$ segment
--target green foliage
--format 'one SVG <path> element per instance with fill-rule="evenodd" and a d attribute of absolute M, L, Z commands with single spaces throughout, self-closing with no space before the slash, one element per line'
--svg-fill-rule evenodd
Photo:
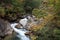
<path fill-rule="evenodd" d="M 50 27 L 44 27 L 41 31 L 40 29 L 40 34 L 39 34 L 37 39 L 35 40 L 60 40 L 60 29 L 58 29 Z"/>
<path fill-rule="evenodd" d="M 30 6 L 31 8 L 35 8 L 39 7 L 40 3 L 40 0 L 25 0 L 25 4 L 26 6 Z"/>
<path fill-rule="evenodd" d="M 12 0 L 12 4 L 14 9 L 12 9 L 20 13 L 23 12 L 24 14 L 24 8 L 23 10 L 24 4 L 24 0 Z"/>
<path fill-rule="evenodd" d="M 4 16 L 5 15 L 5 11 L 3 7 L 0 7 L 0 16 Z"/>
<path fill-rule="evenodd" d="M 60 8 L 60 0 L 56 0 L 55 7 L 56 11 L 59 12 Z"/>
<path fill-rule="evenodd" d="M 60 29 L 55 29 L 54 32 L 54 34 L 59 35 L 60 35 Z"/>
<path fill-rule="evenodd" d="M 34 15 L 38 18 L 40 18 L 48 15 L 46 14 L 48 13 L 42 12 L 42 10 L 38 9 L 34 9 L 32 13 L 34 14 L 32 15 Z"/>
<path fill-rule="evenodd" d="M 24 2 L 23 2 L 20 0 L 12 0 L 12 5 L 16 6 L 17 7 L 23 7 Z"/>
<path fill-rule="evenodd" d="M 35 15 L 37 18 L 40 18 L 48 15 L 47 13 L 50 9 L 51 11 L 49 13 L 53 13 L 51 9 L 55 9 L 55 10 L 53 10 L 54 11 L 56 10 L 57 13 L 59 13 L 59 14 L 56 15 L 60 16 L 60 0 L 47 0 L 48 1 L 42 4 L 42 1 L 44 1 L 44 0 L 2 0 L 2 1 L 0 1 L 0 16 L 4 17 L 4 16 L 7 16 L 7 19 L 9 19 L 9 20 L 14 20 L 17 19 L 19 17 L 23 16 L 23 15 L 25 15 L 25 11 L 27 11 L 24 9 L 24 6 L 26 6 L 26 9 L 28 9 L 29 14 L 32 11 L 33 15 Z M 34 33 L 38 33 L 34 35 L 38 36 L 36 40 L 60 40 L 60 29 L 57 28 L 54 28 L 49 25 L 43 28 L 42 30 L 39 30 Z M 46 4 L 48 7 L 45 7 L 44 4 Z M 40 6 L 43 6 L 42 8 L 39 9 Z M 57 23 L 59 26 L 60 22 Z M 47 2 L 48 2 L 48 5 L 47 5 Z M 31 11 L 29 11 L 30 9 Z M 37 29 L 36 27 L 35 29 Z M 34 36 L 35 39 L 35 36 Z M 41 9 L 43 9 L 41 10 Z M 32 10 L 31 9 L 32 9 Z M 17 15 L 18 15 L 18 16 Z M 47 17 L 48 18 L 48 17 Z M 48 24 L 48 23 L 47 23 Z M 15 39 L 14 40 L 15 40 Z M 17 40 L 18 40 L 18 39 Z"/>

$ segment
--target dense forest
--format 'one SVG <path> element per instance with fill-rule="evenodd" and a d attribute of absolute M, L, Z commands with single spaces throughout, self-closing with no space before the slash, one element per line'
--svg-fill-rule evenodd
<path fill-rule="evenodd" d="M 29 23 L 29 24 L 32 24 L 32 25 L 29 26 L 32 26 L 30 28 L 25 28 L 31 32 L 29 33 L 28 34 L 31 40 L 60 40 L 60 0 L 0 0 L 0 40 L 11 40 L 11 38 L 13 38 L 13 36 L 11 34 L 10 35 L 6 35 L 4 34 L 5 32 L 4 30 L 9 28 L 6 28 L 6 24 L 8 27 L 7 22 L 9 24 L 13 22 L 17 22 L 18 23 L 20 19 L 23 19 L 25 15 L 25 17 L 30 16 L 32 17 L 34 15 L 36 19 L 35 19 L 36 22 L 38 20 L 39 23 L 38 23 L 36 25 L 34 23 L 33 24 L 32 23 Z M 18 39 L 13 39 L 13 40 L 18 40 Z M 15 32 L 13 33 L 15 35 Z M 42 19 L 41 21 L 40 19 Z M 1 32 L 1 30 L 3 31 Z M 3 25 L 5 25 L 3 26 Z M 2 33 L 3 32 L 3 34 Z M 40 21 L 40 22 L 39 21 Z M 5 22 L 5 23 L 4 23 Z M 12 29 L 11 29 L 12 30 Z M 7 32 L 6 32 L 7 33 Z M 4 34 L 4 35 L 3 35 Z"/>

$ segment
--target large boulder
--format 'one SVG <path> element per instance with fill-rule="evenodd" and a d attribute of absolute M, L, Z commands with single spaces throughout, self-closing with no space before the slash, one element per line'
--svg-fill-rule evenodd
<path fill-rule="evenodd" d="M 0 38 L 1 38 L 0 40 L 2 40 L 4 37 L 5 39 L 5 36 L 12 34 L 12 30 L 13 31 L 11 27 L 9 22 L 7 21 L 2 20 L 4 19 L 0 19 Z"/>

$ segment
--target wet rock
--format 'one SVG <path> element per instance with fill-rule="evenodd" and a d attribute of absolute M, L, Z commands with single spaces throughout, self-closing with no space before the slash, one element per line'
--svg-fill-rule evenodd
<path fill-rule="evenodd" d="M 33 33 L 30 31 L 28 32 L 26 32 L 25 35 L 29 35 Z"/>
<path fill-rule="evenodd" d="M 17 29 L 23 28 L 21 24 L 19 22 L 19 24 L 15 26 L 17 28 L 19 28 Z"/>
<path fill-rule="evenodd" d="M 13 30 L 12 29 L 9 22 L 7 21 L 2 20 L 4 19 L 0 19 L 0 38 L 2 39 L 6 37 L 4 36 L 11 35 Z"/>

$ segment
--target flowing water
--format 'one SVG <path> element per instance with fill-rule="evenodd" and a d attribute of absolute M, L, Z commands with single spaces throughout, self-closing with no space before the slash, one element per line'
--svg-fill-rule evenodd
<path fill-rule="evenodd" d="M 18 29 L 14 27 L 17 25 L 18 25 L 18 23 L 14 23 L 12 24 L 11 25 L 11 26 L 16 33 L 18 33 L 17 37 L 21 39 L 19 40 L 29 40 L 31 39 L 24 34 L 28 31 L 24 29 Z"/>
<path fill-rule="evenodd" d="M 20 38 L 20 39 L 17 40 L 30 40 L 30 38 L 25 35 L 26 32 L 28 32 L 26 29 L 18 29 L 14 27 L 19 24 L 18 23 L 13 23 L 13 24 L 11 24 L 11 26 L 17 34 L 18 33 L 17 37 Z M 28 24 L 28 21 L 31 21 L 32 23 L 35 23 L 34 19 L 35 19 L 35 17 L 30 17 L 29 15 L 27 20 L 27 18 L 22 19 L 19 21 L 20 24 L 22 24 L 23 28 L 25 27 L 27 27 L 26 25 Z M 29 20 L 28 19 L 29 19 Z M 29 26 L 28 26 L 29 27 Z M 15 40 L 16 40 L 16 39 Z"/>

